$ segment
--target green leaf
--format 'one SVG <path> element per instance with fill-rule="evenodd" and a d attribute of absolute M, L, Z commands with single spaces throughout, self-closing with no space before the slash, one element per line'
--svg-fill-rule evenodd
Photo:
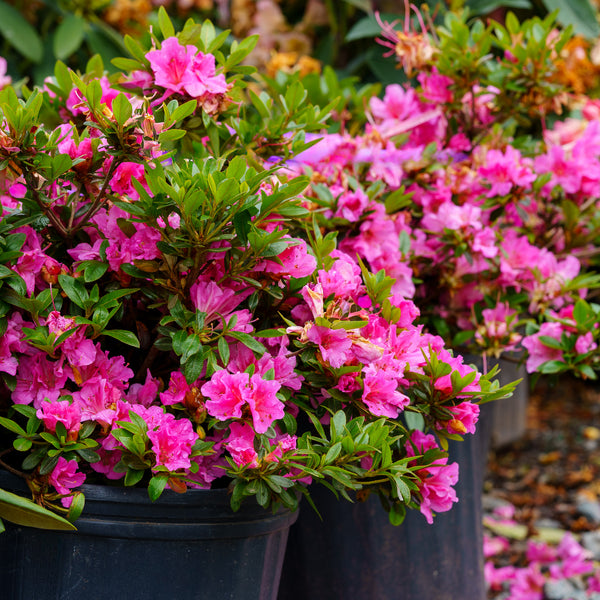
<path fill-rule="evenodd" d="M 160 474 L 152 477 L 149 483 L 148 488 L 148 492 L 149 496 L 152 501 L 156 501 L 160 496 L 164 490 L 168 481 L 168 476 L 164 474 Z"/>
<path fill-rule="evenodd" d="M 180 105 L 171 113 L 170 117 L 171 121 L 176 122 L 181 121 L 193 114 L 196 109 L 198 104 L 196 100 L 191 100 Z"/>
<path fill-rule="evenodd" d="M 175 36 L 175 31 L 172 23 L 164 7 L 160 6 L 158 13 L 158 21 L 160 29 L 164 39 Z"/>
<path fill-rule="evenodd" d="M 0 417 L 0 424 L 14 433 L 18 435 L 26 436 L 26 432 L 19 425 L 13 421 L 9 419 L 4 417 Z"/>
<path fill-rule="evenodd" d="M 569 369 L 569 366 L 565 363 L 561 361 L 555 360 L 545 362 L 537 368 L 538 372 L 547 374 L 563 372 Z"/>
<path fill-rule="evenodd" d="M 266 348 L 260 342 L 250 335 L 246 333 L 242 332 L 233 331 L 229 331 L 227 335 L 236 339 L 253 351 L 263 355 L 266 351 Z"/>
<path fill-rule="evenodd" d="M 0 517 L 15 524 L 43 529 L 72 530 L 77 529 L 74 525 L 65 519 L 38 505 L 32 501 L 7 491 L 0 489 Z"/>
<path fill-rule="evenodd" d="M 188 359 L 185 365 L 184 374 L 188 383 L 191 384 L 196 381 L 201 374 L 204 367 L 205 361 L 204 355 L 202 352 L 198 352 L 198 353 L 191 355 Z"/>
<path fill-rule="evenodd" d="M 585 364 L 584 364 L 577 367 L 581 376 L 584 378 L 592 380 L 596 380 L 598 378 L 597 377 L 596 373 L 592 367 L 592 366 Z"/>
<path fill-rule="evenodd" d="M 133 486 L 137 484 L 143 478 L 144 474 L 143 470 L 132 469 L 128 469 L 124 479 L 124 486 Z"/>
<path fill-rule="evenodd" d="M 404 504 L 398 502 L 394 502 L 391 506 L 388 515 L 390 524 L 397 526 L 402 524 L 406 516 L 406 508 Z"/>
<path fill-rule="evenodd" d="M 89 463 L 93 463 L 98 462 L 100 458 L 99 454 L 92 450 L 87 448 L 81 448 L 77 450 L 78 455 Z"/>
<path fill-rule="evenodd" d="M 13 442 L 13 447 L 18 451 L 26 452 L 30 450 L 32 446 L 32 440 L 25 438 L 16 438 Z"/>
<path fill-rule="evenodd" d="M 91 261 L 85 261 L 81 263 L 77 266 L 77 271 L 83 271 L 84 275 L 84 281 L 89 283 L 90 282 L 96 281 L 102 277 L 106 272 L 108 268 L 108 263 L 90 260 Z"/>
<path fill-rule="evenodd" d="M 124 330 L 103 330 L 102 334 L 116 339 L 120 341 L 125 344 L 138 348 L 140 347 L 139 341 L 136 335 L 130 331 Z"/>
<path fill-rule="evenodd" d="M 563 25 L 572 25 L 574 32 L 590 39 L 594 39 L 600 36 L 600 26 L 598 23 L 595 10 L 589 0 L 543 0 L 543 3 L 549 12 L 558 10 L 557 21 Z"/>
<path fill-rule="evenodd" d="M 182 129 L 170 129 L 160 133 L 158 137 L 158 141 L 162 143 L 169 141 L 174 141 L 183 137 L 186 135 L 186 131 Z"/>
<path fill-rule="evenodd" d="M 530 0 L 468 0 L 465 4 L 470 10 L 470 13 L 477 15 L 484 15 L 490 13 L 499 8 L 507 8 L 528 9 L 532 8 Z"/>
<path fill-rule="evenodd" d="M 74 303 L 81 308 L 84 308 L 85 301 L 89 300 L 89 295 L 82 282 L 72 277 L 60 273 L 58 280 L 63 290 Z"/>
<path fill-rule="evenodd" d="M 345 430 L 346 424 L 346 415 L 343 410 L 338 410 L 332 418 L 331 422 L 332 440 L 343 435 Z"/>
<path fill-rule="evenodd" d="M 374 38 L 381 34 L 382 30 L 374 15 L 369 15 L 355 23 L 347 34 L 345 39 L 347 42 L 367 38 Z M 398 20 L 398 15 L 389 13 L 380 15 L 382 22 L 393 22 Z"/>
<path fill-rule="evenodd" d="M 229 362 L 230 354 L 229 345 L 223 337 L 218 338 L 218 350 L 222 363 L 226 366 Z"/>
<path fill-rule="evenodd" d="M 590 315 L 590 308 L 589 304 L 580 298 L 575 304 L 573 311 L 573 317 L 575 321 L 578 325 L 584 324 L 588 318 L 588 315 Z"/>
<path fill-rule="evenodd" d="M 423 431 L 425 426 L 425 422 L 422 414 L 410 411 L 404 411 L 404 417 L 408 428 L 411 429 Z"/>
<path fill-rule="evenodd" d="M 337 442 L 331 446 L 325 455 L 323 464 L 328 464 L 334 462 L 341 452 L 342 448 L 341 442 Z"/>
<path fill-rule="evenodd" d="M 71 12 L 63 19 L 54 32 L 53 47 L 54 55 L 59 60 L 65 60 L 78 50 L 83 40 L 86 26 L 85 20 L 81 17 Z"/>
<path fill-rule="evenodd" d="M 131 118 L 132 114 L 132 108 L 130 100 L 123 93 L 119 93 L 114 99 L 112 104 L 112 108 L 114 116 L 118 124 L 122 126 Z"/>
<path fill-rule="evenodd" d="M 85 497 L 83 493 L 79 492 L 75 492 L 71 497 L 72 498 L 67 517 L 69 521 L 75 521 L 82 513 L 85 506 Z"/>
<path fill-rule="evenodd" d="M 555 349 L 563 349 L 563 345 L 560 340 L 550 336 L 540 335 L 538 339 L 544 346 Z"/>
<path fill-rule="evenodd" d="M 396 490 L 399 498 L 401 498 L 404 502 L 408 503 L 411 498 L 411 494 L 410 490 L 408 486 L 405 482 L 400 475 L 394 476 L 394 482 L 396 486 Z"/>
<path fill-rule="evenodd" d="M 11 45 L 22 55 L 35 63 L 41 62 L 43 57 L 43 45 L 41 39 L 36 31 L 22 15 L 16 9 L 2 1 L 0 4 L 0 32 Z"/>
<path fill-rule="evenodd" d="M 139 70 L 143 66 L 137 60 L 126 58 L 118 57 L 111 60 L 111 62 L 114 66 L 120 70 L 125 71 L 130 71 Z"/>

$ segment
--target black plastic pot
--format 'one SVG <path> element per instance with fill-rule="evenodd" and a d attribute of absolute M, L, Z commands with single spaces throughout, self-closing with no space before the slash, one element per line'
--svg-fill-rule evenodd
<path fill-rule="evenodd" d="M 7 531 L 0 535 L 0 597 L 4 600 L 111 600 L 126 598 L 133 600 L 191 600 L 199 599 L 275 600 L 289 528 L 298 514 L 282 511 L 274 515 L 253 503 L 244 504 L 238 513 L 231 512 L 227 490 L 191 490 L 181 495 L 166 491 L 156 503 L 149 501 L 146 490 L 85 485 L 86 505 L 83 515 L 76 521 L 77 532 L 48 531 L 6 524 Z M 14 490 L 7 473 L 1 472 L 0 487 Z"/>
<path fill-rule="evenodd" d="M 388 517 L 375 496 L 370 497 L 367 502 L 346 503 L 339 501 L 328 491 L 315 489 L 313 495 L 323 521 L 305 504 L 297 523 L 291 528 L 280 587 L 279 600 L 457 600 L 484 600 L 486 596 L 484 571 L 481 493 L 490 435 L 491 421 L 490 406 L 483 406 L 477 434 L 465 436 L 465 441 L 451 443 L 450 458 L 460 464 L 460 475 L 456 490 L 460 500 L 449 512 L 438 514 L 431 526 L 420 513 L 411 510 L 402 526 L 395 527 L 389 524 Z"/>
<path fill-rule="evenodd" d="M 498 379 L 501 385 L 521 379 L 512 397 L 493 403 L 493 422 L 491 442 L 493 447 L 498 448 L 514 443 L 524 436 L 527 428 L 527 409 L 529 401 L 529 381 L 525 365 L 519 362 L 523 356 L 511 354 L 506 358 L 502 358 L 497 361 L 500 368 L 500 373 Z"/>

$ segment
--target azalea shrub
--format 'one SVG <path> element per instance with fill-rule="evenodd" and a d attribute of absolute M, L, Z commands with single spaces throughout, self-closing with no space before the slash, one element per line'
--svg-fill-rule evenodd
<path fill-rule="evenodd" d="M 344 498 L 357 489 L 379 493 L 394 523 L 401 522 L 407 507 L 420 510 L 429 522 L 457 500 L 453 487 L 458 477 L 458 465 L 448 461 L 447 442 L 475 432 L 480 403 L 507 395 L 490 374 L 482 375 L 420 324 L 405 268 L 377 259 L 383 238 L 363 235 L 360 253 L 354 231 L 326 229 L 321 218 L 345 218 L 370 200 L 348 174 L 348 189 L 328 192 L 344 199 L 331 214 L 315 196 L 325 192 L 294 166 L 316 151 L 312 132 L 324 131 L 335 100 L 326 106 L 313 105 L 300 79 L 290 82 L 283 94 L 269 94 L 252 82 L 253 68 L 240 65 L 257 40 L 251 37 L 221 52 L 227 33 L 218 34 L 210 21 L 199 26 L 191 21 L 177 34 L 164 10 L 148 44 L 125 37 L 130 56 L 113 61 L 121 71 L 109 77 L 97 56 L 81 74 L 59 62 L 42 89 L 5 87 L 0 93 L 0 150 L 2 218 L 0 222 L 0 347 L 2 447 L 0 465 L 25 479 L 37 503 L 76 518 L 83 508 L 85 484 L 145 486 L 154 500 L 167 488 L 182 493 L 189 488 L 230 487 L 232 508 L 251 495 L 265 508 L 283 505 L 293 509 L 312 484 L 322 483 Z"/>
<path fill-rule="evenodd" d="M 447 13 L 443 26 L 428 30 L 423 19 L 416 29 L 408 13 L 403 23 L 388 23 L 379 16 L 382 43 L 412 81 L 388 86 L 380 97 L 369 97 L 364 127 L 359 131 L 340 128 L 320 136 L 314 145 L 288 162 L 289 172 L 311 176 L 310 199 L 318 209 L 316 217 L 321 228 L 337 237 L 339 250 L 358 256 L 374 270 L 382 269 L 395 279 L 391 293 L 414 300 L 420 311 L 419 322 L 444 338 L 449 346 L 492 357 L 529 352 L 530 344 L 522 340 L 549 316 L 567 310 L 598 286 L 596 268 L 599 179 L 597 102 L 568 88 L 559 77 L 561 52 L 571 38 L 570 30 L 558 30 L 553 15 L 520 23 L 509 13 L 505 24 L 468 22 L 466 14 Z"/>

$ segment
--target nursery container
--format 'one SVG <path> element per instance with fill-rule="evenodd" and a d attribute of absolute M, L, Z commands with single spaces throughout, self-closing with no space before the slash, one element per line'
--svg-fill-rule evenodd
<path fill-rule="evenodd" d="M 498 379 L 502 385 L 521 379 L 512 396 L 501 401 L 492 404 L 492 435 L 491 442 L 493 447 L 502 447 L 517 441 L 523 437 L 526 431 L 527 423 L 527 409 L 529 401 L 529 388 L 528 375 L 524 364 L 518 362 L 518 356 L 514 360 L 509 358 L 502 358 L 498 361 L 500 372 Z"/>
<path fill-rule="evenodd" d="M 465 436 L 464 442 L 452 442 L 450 446 L 450 460 L 459 462 L 460 474 L 456 488 L 459 500 L 449 512 L 437 514 L 431 526 L 419 512 L 410 510 L 402 526 L 389 525 L 388 516 L 374 494 L 365 502 L 347 503 L 339 501 L 327 490 L 315 489 L 313 496 L 323 521 L 304 503 L 297 523 L 291 529 L 278 600 L 349 600 L 456 600 L 460 598 L 471 600 L 486 600 L 484 569 L 481 495 L 491 426 L 490 405 L 483 405 L 477 434 Z"/>
<path fill-rule="evenodd" d="M 0 535 L 0 587 L 2 600 L 69 600 L 73 599 L 110 600 L 125 598 L 144 600 L 193 600 L 198 599 L 275 600 L 289 528 L 298 514 L 284 510 L 272 515 L 254 502 L 247 502 L 236 514 L 231 510 L 227 490 L 190 490 L 183 495 L 167 491 L 154 503 L 150 501 L 146 490 L 92 485 L 85 485 L 86 506 L 82 515 L 76 522 L 77 532 L 50 531 L 6 524 L 6 532 Z M 0 487 L 15 491 L 13 477 L 4 471 L 0 475 Z"/>

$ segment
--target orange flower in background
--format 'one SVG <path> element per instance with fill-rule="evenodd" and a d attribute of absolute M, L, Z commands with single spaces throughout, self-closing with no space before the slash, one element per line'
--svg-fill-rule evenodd
<path fill-rule="evenodd" d="M 273 54 L 271 60 L 266 64 L 267 73 L 270 77 L 274 77 L 278 71 L 282 71 L 286 73 L 292 73 L 299 72 L 301 77 L 311 73 L 320 73 L 321 69 L 321 64 L 318 60 L 306 55 L 300 56 L 295 52 L 279 52 Z"/>
<path fill-rule="evenodd" d="M 599 78 L 600 72 L 600 49 L 597 44 L 593 49 L 587 40 L 580 36 L 576 36 L 569 40 L 560 54 L 560 57 L 557 62 L 556 78 L 557 82 L 570 87 L 578 94 L 597 88 L 600 82 Z"/>
<path fill-rule="evenodd" d="M 132 33 L 147 25 L 147 18 L 153 7 L 150 0 L 114 0 L 110 7 L 104 12 L 104 20 L 116 29 L 124 33 Z"/>

